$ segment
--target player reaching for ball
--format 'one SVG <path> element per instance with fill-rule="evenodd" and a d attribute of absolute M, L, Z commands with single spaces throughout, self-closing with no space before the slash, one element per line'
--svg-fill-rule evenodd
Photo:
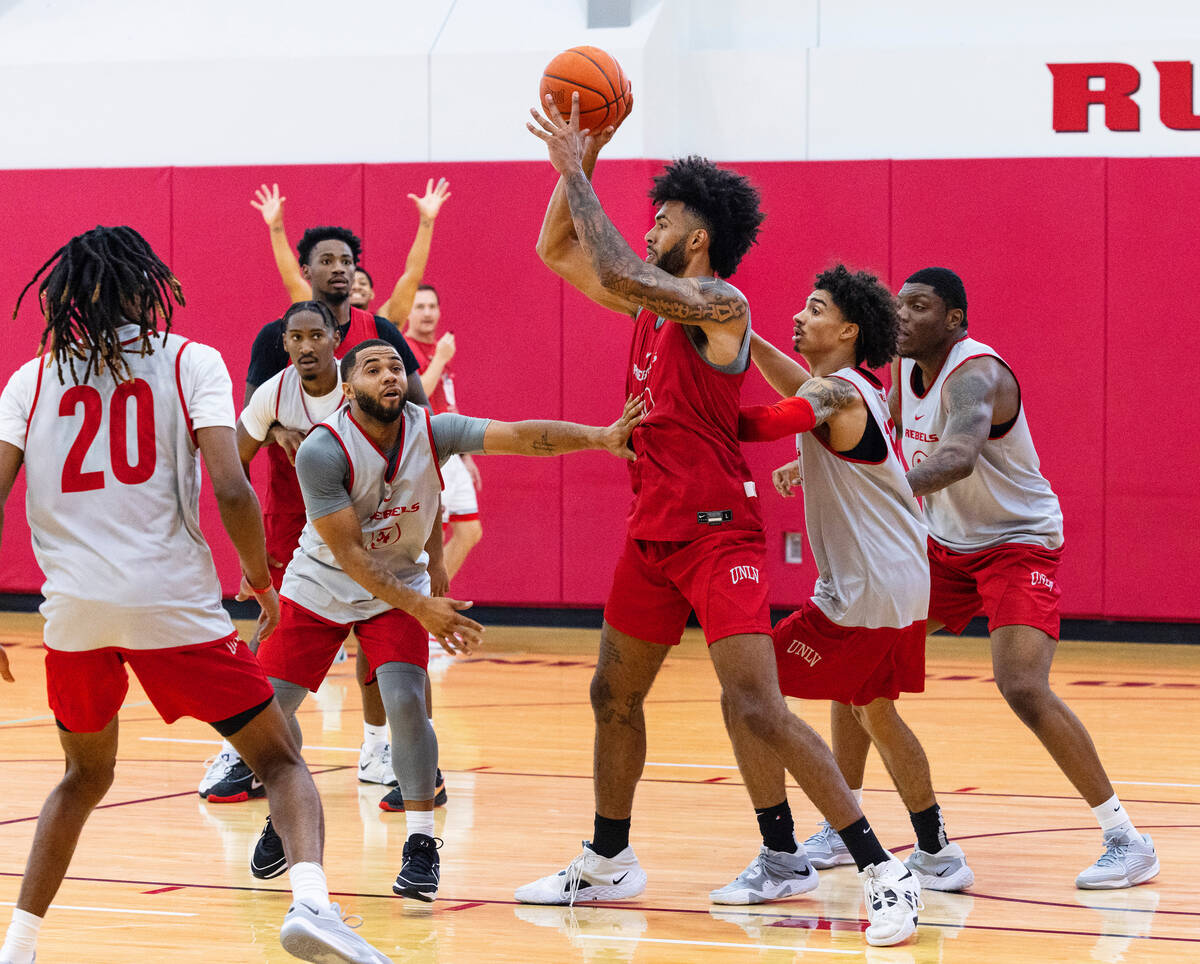
<path fill-rule="evenodd" d="M 129 227 L 98 227 L 68 241 L 34 276 L 47 316 L 42 355 L 19 367 L 0 396 L 0 512 L 23 463 L 26 471 L 28 519 L 38 563 L 43 571 L 47 686 L 67 769 L 41 811 L 11 925 L 0 953 L 4 964 L 32 964 L 39 927 L 64 877 L 86 821 L 112 785 L 118 745 L 118 715 L 133 669 L 153 706 L 168 723 L 185 715 L 208 722 L 240 751 L 262 781 L 290 855 L 293 902 L 281 928 L 280 943 L 294 956 L 310 961 L 389 962 L 344 924 L 337 904 L 331 905 L 322 861 L 323 816 L 320 798 L 261 668 L 235 631 L 220 603 L 220 584 L 198 521 L 201 457 L 246 578 L 263 606 L 260 629 L 268 637 L 279 619 L 279 601 L 270 579 L 262 517 L 236 451 L 230 377 L 217 351 L 169 332 L 175 302 L 184 303 L 178 281 L 141 236 Z"/>
<path fill-rule="evenodd" d="M 739 396 L 749 361 L 750 315 L 745 296 L 726 281 L 755 240 L 763 217 L 757 191 L 745 178 L 697 156 L 674 162 L 656 178 L 650 195 L 657 209 L 642 260 L 621 237 L 600 205 L 589 179 L 599 152 L 616 128 L 588 137 L 580 130 L 577 98 L 566 121 L 546 96 L 547 117 L 535 110 L 528 130 L 543 141 L 560 176 L 542 226 L 537 252 L 550 268 L 590 298 L 635 320 L 626 391 L 644 400 L 644 422 L 633 432 L 632 505 L 626 542 L 608 598 L 591 696 L 596 728 L 594 754 L 595 827 L 593 838 L 566 869 L 516 889 L 518 901 L 557 904 L 636 897 L 645 889 L 646 876 L 629 844 L 632 804 L 647 752 L 643 702 L 670 647 L 678 643 L 690 611 L 696 610 L 722 690 L 721 704 L 728 731 L 789 770 L 832 826 L 843 828 L 865 882 L 871 945 L 895 944 L 914 934 L 921 887 L 905 866 L 881 847 L 821 737 L 787 709 L 777 678 L 765 582 L 765 535 L 753 481 L 738 442 Z M 801 894 L 817 886 L 817 876 L 801 849 L 789 855 L 780 892 Z M 758 808 L 760 823 L 785 819 L 776 801 Z M 744 769 L 747 786 L 762 784 L 756 771 Z"/>

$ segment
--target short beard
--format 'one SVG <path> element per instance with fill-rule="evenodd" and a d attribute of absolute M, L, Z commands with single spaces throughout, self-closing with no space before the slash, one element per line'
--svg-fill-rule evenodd
<path fill-rule="evenodd" d="M 337 307 L 349 300 L 350 295 L 349 291 L 344 292 L 326 291 L 320 295 L 320 300 L 332 307 Z"/>
<path fill-rule="evenodd" d="M 682 239 L 671 248 L 660 255 L 656 260 L 656 266 L 661 270 L 673 276 L 679 277 L 686 266 L 686 240 Z"/>
<path fill-rule="evenodd" d="M 360 393 L 355 396 L 360 409 L 366 414 L 381 423 L 390 424 L 399 419 L 404 407 L 404 399 L 402 398 L 394 411 L 390 411 L 384 407 L 384 402 L 372 396 Z"/>

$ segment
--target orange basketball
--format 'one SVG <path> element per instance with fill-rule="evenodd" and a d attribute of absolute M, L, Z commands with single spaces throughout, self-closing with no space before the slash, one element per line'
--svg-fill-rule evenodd
<path fill-rule="evenodd" d="M 554 104 L 565 118 L 569 118 L 571 107 L 571 94 L 579 90 L 580 127 L 598 133 L 610 125 L 619 126 L 632 108 L 631 86 L 618 62 L 605 51 L 593 46 L 578 46 L 560 53 L 547 66 L 540 81 L 539 106 L 544 109 L 546 93 L 552 95 Z"/>

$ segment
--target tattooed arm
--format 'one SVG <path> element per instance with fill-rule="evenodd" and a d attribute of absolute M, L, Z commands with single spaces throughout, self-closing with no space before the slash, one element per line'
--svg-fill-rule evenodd
<path fill-rule="evenodd" d="M 633 460 L 635 453 L 626 445 L 632 432 L 641 419 L 642 405 L 640 397 L 632 397 L 627 400 L 621 418 L 605 428 L 568 422 L 545 420 L 532 420 L 517 422 L 502 422 L 494 419 L 488 423 L 483 439 L 484 454 L 511 454 L 531 456 L 555 456 L 575 451 L 594 449 L 605 450 L 623 459 Z"/>
<path fill-rule="evenodd" d="M 966 362 L 946 380 L 942 389 L 942 401 L 947 413 L 946 429 L 932 455 L 908 471 L 907 478 L 915 495 L 923 496 L 944 488 L 970 475 L 990 431 L 997 388 L 1005 369 L 986 358 Z"/>

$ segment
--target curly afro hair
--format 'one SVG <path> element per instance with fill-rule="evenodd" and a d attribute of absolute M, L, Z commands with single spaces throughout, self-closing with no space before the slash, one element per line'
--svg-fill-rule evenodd
<path fill-rule="evenodd" d="M 325 240 L 335 240 L 344 242 L 349 246 L 356 266 L 361 258 L 362 250 L 362 242 L 355 234 L 348 229 L 336 226 L 317 226 L 306 230 L 302 236 L 297 246 L 300 265 L 309 265 L 312 252 L 316 245 Z"/>
<path fill-rule="evenodd" d="M 897 350 L 898 317 L 895 301 L 889 290 L 873 275 L 865 271 L 852 273 L 841 263 L 817 275 L 814 287 L 829 292 L 835 304 L 845 319 L 859 327 L 859 334 L 856 346 L 856 366 L 865 362 L 869 368 L 881 368 L 895 357 Z"/>
<path fill-rule="evenodd" d="M 656 207 L 670 201 L 679 201 L 702 220 L 710 236 L 709 249 L 710 262 L 718 277 L 727 278 L 735 272 L 742 258 L 756 241 L 759 228 L 765 216 L 759 207 L 760 194 L 747 178 L 734 172 L 720 168 L 707 159 L 693 155 L 666 166 L 663 173 L 656 177 L 649 195 Z"/>

